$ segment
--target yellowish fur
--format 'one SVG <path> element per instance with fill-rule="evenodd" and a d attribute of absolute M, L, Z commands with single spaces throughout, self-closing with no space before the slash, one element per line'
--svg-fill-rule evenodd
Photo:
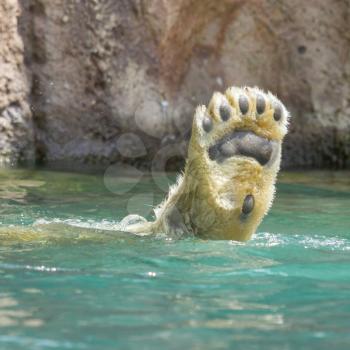
<path fill-rule="evenodd" d="M 224 94 L 214 93 L 208 107 L 200 106 L 196 110 L 193 122 L 192 132 L 184 174 L 178 179 L 177 184 L 170 189 L 168 197 L 155 211 L 157 219 L 152 223 L 143 223 L 129 226 L 131 232 L 143 232 L 147 231 L 155 233 L 162 232 L 172 235 L 191 234 L 206 238 L 244 241 L 249 239 L 255 231 L 270 207 L 274 198 L 276 177 L 280 167 L 281 151 L 282 140 L 287 132 L 289 114 L 281 102 L 270 93 L 266 94 L 257 88 L 242 88 L 230 87 Z M 233 156 L 220 163 L 210 159 L 208 155 L 208 148 L 221 138 L 235 130 L 247 130 L 278 143 L 277 151 L 272 160 L 265 166 L 260 165 L 255 159 L 242 156 Z M 242 217 L 242 204 L 247 195 L 252 195 L 255 201 L 254 210 L 246 217 Z M 243 116 L 240 111 L 238 100 L 243 93 L 249 99 L 249 111 Z M 256 98 L 258 94 L 264 96 L 266 104 L 264 113 L 260 116 L 256 112 Z M 230 109 L 230 118 L 226 121 L 220 120 L 219 107 L 224 104 Z M 205 117 L 211 118 L 214 129 L 210 132 L 203 131 L 202 122 Z M 278 104 L 282 109 L 282 117 L 280 121 L 273 120 L 274 109 Z"/>

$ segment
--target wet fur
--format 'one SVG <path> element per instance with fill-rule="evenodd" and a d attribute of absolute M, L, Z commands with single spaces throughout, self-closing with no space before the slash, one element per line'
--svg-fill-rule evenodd
<path fill-rule="evenodd" d="M 208 108 L 200 105 L 196 110 L 193 122 L 192 133 L 184 173 L 178 179 L 176 184 L 170 188 L 168 196 L 160 206 L 155 209 L 156 218 L 155 222 L 142 222 L 128 226 L 127 230 L 138 233 L 142 232 L 157 233 L 162 232 L 172 236 L 178 236 L 191 234 L 206 238 L 244 241 L 250 238 L 270 208 L 274 197 L 276 179 L 280 166 L 282 141 L 287 131 L 289 113 L 280 101 L 270 93 L 266 94 L 258 88 L 241 88 L 231 87 L 224 94 L 214 93 Z M 221 162 L 210 160 L 208 156 L 208 149 L 222 138 L 236 130 L 247 130 L 276 143 L 277 147 L 274 155 L 265 166 L 260 165 L 256 160 L 249 157 L 239 156 L 232 156 Z M 254 208 L 249 215 L 242 214 L 242 205 L 247 195 L 252 195 L 254 199 Z M 240 110 L 239 99 L 241 95 L 248 96 L 249 109 L 244 116 Z M 256 110 L 257 95 L 265 99 L 266 105 L 263 113 L 259 115 Z M 220 108 L 223 104 L 230 114 L 229 120 L 224 120 L 220 113 Z M 282 120 L 274 120 L 274 114 L 279 105 L 282 111 Z M 208 120 L 213 124 L 212 130 L 208 131 L 207 126 L 203 127 Z"/>

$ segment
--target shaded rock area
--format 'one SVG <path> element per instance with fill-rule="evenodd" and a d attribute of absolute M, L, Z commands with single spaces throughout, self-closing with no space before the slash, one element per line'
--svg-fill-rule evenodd
<path fill-rule="evenodd" d="M 17 1 L 9 0 L 2 0 L 0 4 L 0 166 L 17 164 L 17 162 L 22 161 L 32 162 L 34 159 L 33 126 L 31 122 L 31 115 L 28 103 L 28 88 L 23 61 L 23 44 L 18 32 L 17 18 L 19 11 L 19 7 Z"/>
<path fill-rule="evenodd" d="M 1 31 L 0 62 L 1 66 L 0 95 L 0 108 L 5 125 L 1 125 L 1 155 L 6 159 L 30 158 L 33 150 L 39 163 L 60 164 L 72 163 L 105 164 L 123 161 L 138 165 L 160 169 L 170 166 L 176 167 L 185 156 L 194 110 L 198 104 L 207 104 L 214 90 L 224 91 L 230 85 L 256 85 L 277 94 L 290 110 L 293 117 L 284 150 L 284 167 L 321 167 L 344 168 L 350 166 L 350 0 L 321 0 L 317 1 L 291 0 L 223 0 L 219 1 L 209 0 L 91 0 L 5 0 L 0 7 Z M 31 104 L 35 145 L 29 148 L 30 131 L 26 123 L 31 121 L 27 102 Z M 16 25 L 17 1 L 22 9 L 17 32 Z M 23 76 L 23 54 L 28 77 Z M 7 106 L 15 107 L 16 113 L 8 112 Z"/>

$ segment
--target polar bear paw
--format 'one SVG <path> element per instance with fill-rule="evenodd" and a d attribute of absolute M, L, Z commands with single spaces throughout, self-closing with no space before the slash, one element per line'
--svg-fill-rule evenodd
<path fill-rule="evenodd" d="M 254 159 L 263 166 L 269 166 L 275 160 L 277 145 L 283 138 L 287 132 L 287 128 L 289 115 L 283 104 L 274 96 L 270 93 L 266 94 L 257 88 L 239 88 L 231 87 L 226 91 L 225 95 L 218 93 L 214 94 L 208 108 L 201 106 L 197 109 L 194 122 L 194 130 L 198 135 L 197 140 L 200 146 L 207 151 L 209 159 L 221 163 L 230 157 L 248 157 Z"/>
<path fill-rule="evenodd" d="M 274 186 L 280 164 L 282 140 L 287 132 L 289 113 L 281 102 L 272 93 L 265 93 L 257 88 L 243 88 L 231 87 L 224 94 L 218 93 L 214 94 L 207 108 L 203 106 L 198 107 L 195 114 L 184 181 L 191 182 L 197 187 L 195 198 L 201 198 L 200 204 L 192 212 L 192 217 L 191 221 L 197 229 L 197 233 L 206 237 L 245 240 L 251 236 L 271 205 L 275 191 Z M 211 217 L 210 224 L 207 217 Z"/>
<path fill-rule="evenodd" d="M 208 107 L 202 106 L 198 107 L 195 113 L 185 170 L 164 201 L 156 210 L 156 220 L 146 228 L 151 233 L 163 232 L 176 238 L 190 233 L 204 238 L 245 241 L 250 238 L 271 206 L 275 190 L 275 182 L 280 165 L 282 141 L 287 131 L 289 113 L 281 102 L 270 93 L 265 93 L 257 88 L 241 88 L 231 87 L 223 94 L 215 92 Z M 139 229 L 145 229 L 143 224 Z"/>

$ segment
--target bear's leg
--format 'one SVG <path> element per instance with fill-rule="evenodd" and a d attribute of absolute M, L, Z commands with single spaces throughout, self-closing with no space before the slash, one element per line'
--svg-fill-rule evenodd
<path fill-rule="evenodd" d="M 249 239 L 270 207 L 274 196 L 276 178 L 280 165 L 282 140 L 287 132 L 289 113 L 281 102 L 270 93 L 265 93 L 257 88 L 241 88 L 231 87 L 224 94 L 214 93 L 208 108 L 201 106 L 197 108 L 194 118 L 192 132 L 184 174 L 170 191 L 167 199 L 156 209 L 157 219 L 152 225 L 152 232 L 163 232 L 177 236 L 187 232 L 206 238 L 239 240 L 243 241 Z"/>

